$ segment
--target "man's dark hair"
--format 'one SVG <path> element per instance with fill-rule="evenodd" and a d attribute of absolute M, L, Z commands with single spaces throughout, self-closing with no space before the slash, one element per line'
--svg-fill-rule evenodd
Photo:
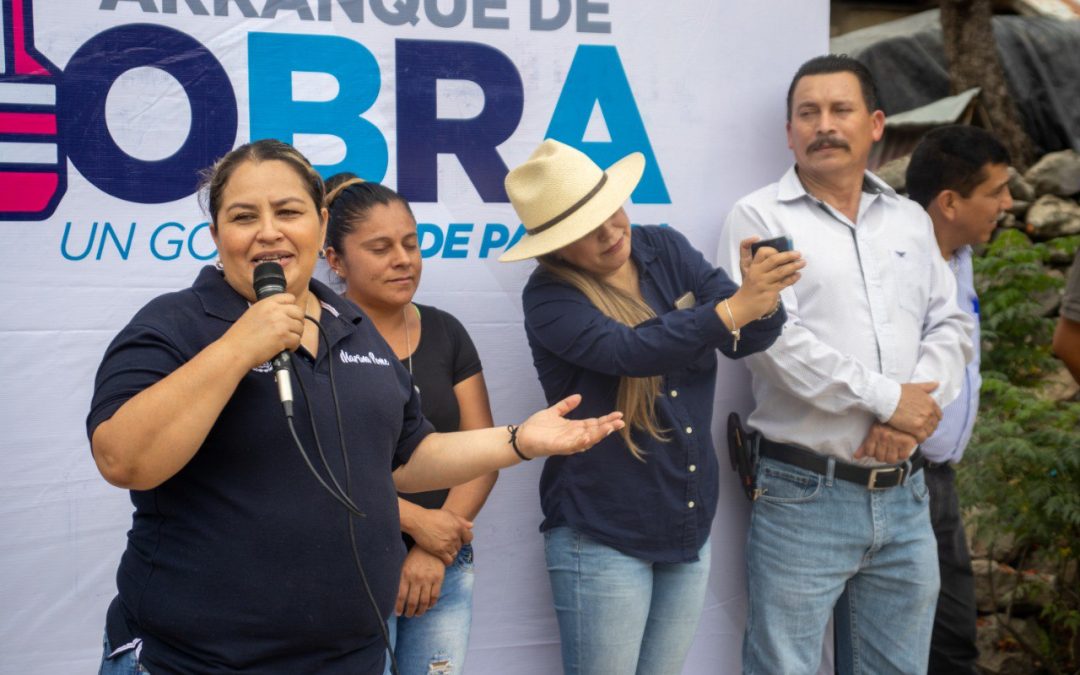
<path fill-rule="evenodd" d="M 986 166 L 991 165 L 1010 164 L 1010 156 L 1003 144 L 987 131 L 974 127 L 962 125 L 952 125 L 933 130 L 926 134 L 913 152 L 906 174 L 906 181 L 909 197 L 925 208 L 944 190 L 952 190 L 965 197 L 986 178 Z"/>
<path fill-rule="evenodd" d="M 807 76 L 849 72 L 856 76 L 859 82 L 864 101 L 869 112 L 873 112 L 878 109 L 878 93 L 872 75 L 867 67 L 857 60 L 845 54 L 838 55 L 831 54 L 813 58 L 803 64 L 793 77 L 787 95 L 787 119 L 790 120 L 792 115 L 793 97 L 796 86 L 800 79 Z"/>

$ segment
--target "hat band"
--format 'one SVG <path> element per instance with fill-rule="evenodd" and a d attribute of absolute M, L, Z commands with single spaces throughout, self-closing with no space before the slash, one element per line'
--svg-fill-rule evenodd
<path fill-rule="evenodd" d="M 600 191 L 607 181 L 608 176 L 605 171 L 602 175 L 598 183 L 581 199 L 553 218 L 528 231 L 528 235 L 537 235 L 567 218 L 582 207 Z"/>

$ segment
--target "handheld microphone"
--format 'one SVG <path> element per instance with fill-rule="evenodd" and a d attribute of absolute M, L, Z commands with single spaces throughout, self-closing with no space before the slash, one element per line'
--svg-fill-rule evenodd
<path fill-rule="evenodd" d="M 257 300 L 261 300 L 286 291 L 286 279 L 281 265 L 273 261 L 266 261 L 256 266 L 253 277 L 253 284 Z M 281 403 L 288 418 L 293 417 L 293 396 L 291 379 L 289 371 L 290 361 L 290 354 L 286 349 L 272 359 L 272 365 Z"/>

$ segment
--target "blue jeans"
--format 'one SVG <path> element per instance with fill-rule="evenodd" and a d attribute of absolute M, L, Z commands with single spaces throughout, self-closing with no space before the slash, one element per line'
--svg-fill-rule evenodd
<path fill-rule="evenodd" d="M 467 544 L 462 547 L 453 563 L 447 567 L 437 604 L 420 616 L 410 617 L 392 615 L 387 623 L 400 675 L 459 675 L 463 672 L 471 624 L 473 587 L 474 583 L 473 552 L 471 545 Z M 387 657 L 385 673 L 390 674 L 390 661 Z"/>
<path fill-rule="evenodd" d="M 119 653 L 113 654 L 115 648 L 109 643 L 107 633 L 103 638 L 103 656 L 98 675 L 144 675 L 149 673 L 139 662 L 139 655 L 141 647 L 141 643 L 137 641 L 129 645 L 124 645 L 122 648 L 115 650 Z"/>
<path fill-rule="evenodd" d="M 758 487 L 765 492 L 754 503 L 746 548 L 749 604 L 743 647 L 743 674 L 812 675 L 818 671 L 826 625 L 846 587 L 845 606 L 836 608 L 837 665 L 842 673 L 884 675 L 925 673 L 939 580 L 935 540 L 930 521 L 927 489 L 922 471 L 908 478 L 904 486 L 872 491 L 863 486 L 825 476 L 764 457 L 758 467 Z"/>
<path fill-rule="evenodd" d="M 563 667 L 566 675 L 629 674 L 645 675 L 679 673 L 694 637 L 705 599 L 709 569 L 710 549 L 707 541 L 700 551 L 698 561 L 686 563 L 653 563 L 623 554 L 567 527 L 558 527 L 545 532 L 545 551 L 561 638 Z"/>

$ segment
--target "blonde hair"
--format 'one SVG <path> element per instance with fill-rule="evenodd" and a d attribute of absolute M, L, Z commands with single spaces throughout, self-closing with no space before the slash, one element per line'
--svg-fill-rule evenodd
<path fill-rule="evenodd" d="M 631 295 L 558 258 L 553 253 L 538 257 L 540 266 L 556 279 L 571 286 L 580 292 L 604 315 L 622 324 L 632 327 L 656 316 L 655 312 L 642 300 Z M 661 393 L 662 375 L 644 377 L 621 376 L 617 394 L 616 409 L 623 412 L 625 425 L 619 432 L 629 451 L 636 459 L 644 461 L 644 452 L 633 440 L 632 433 L 635 429 L 643 431 L 660 441 L 668 441 L 667 429 L 662 428 L 656 415 L 655 400 Z"/>

